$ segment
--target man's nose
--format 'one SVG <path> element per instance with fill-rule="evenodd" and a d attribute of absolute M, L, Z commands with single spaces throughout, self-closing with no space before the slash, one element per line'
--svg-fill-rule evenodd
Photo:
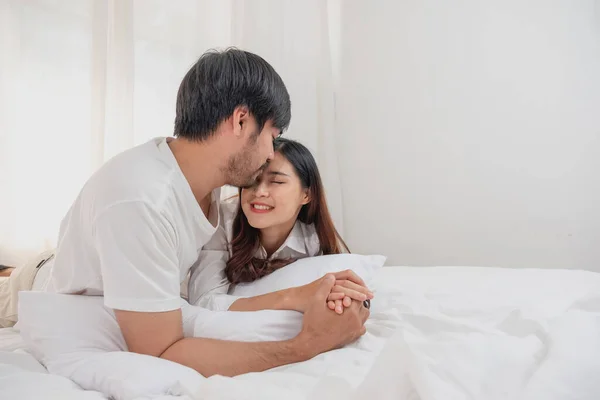
<path fill-rule="evenodd" d="M 268 162 L 272 161 L 274 157 L 274 150 L 273 141 L 270 141 L 269 148 L 269 152 L 268 156 L 267 161 Z"/>

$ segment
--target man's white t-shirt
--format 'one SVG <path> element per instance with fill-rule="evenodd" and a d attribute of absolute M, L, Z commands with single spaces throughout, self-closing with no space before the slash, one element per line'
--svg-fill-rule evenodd
<path fill-rule="evenodd" d="M 165 138 L 159 138 L 121 153 L 102 166 L 87 182 L 61 224 L 56 257 L 47 291 L 104 296 L 105 306 L 115 309 L 144 312 L 159 312 L 179 309 L 181 305 L 180 286 L 199 257 L 200 251 L 215 232 L 219 222 L 219 189 L 213 190 L 210 214 L 208 220 L 202 211 Z"/>

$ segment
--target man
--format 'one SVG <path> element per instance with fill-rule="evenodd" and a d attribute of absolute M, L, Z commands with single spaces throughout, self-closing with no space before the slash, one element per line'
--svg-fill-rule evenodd
<path fill-rule="evenodd" d="M 178 91 L 175 125 L 175 138 L 159 138 L 120 154 L 108 162 L 89 179 L 61 224 L 58 247 L 49 290 L 60 293 L 102 295 L 106 306 L 114 309 L 117 320 L 130 351 L 168 359 L 193 368 L 205 376 L 216 374 L 232 375 L 261 370 L 308 359 L 318 354 L 352 342 L 365 332 L 364 324 L 369 312 L 357 301 L 341 316 L 327 309 L 326 298 L 335 283 L 336 276 L 327 276 L 314 286 L 314 299 L 305 312 L 302 332 L 292 340 L 279 342 L 245 343 L 183 337 L 179 288 L 203 246 L 215 231 L 219 213 L 219 187 L 225 184 L 240 186 L 252 184 L 273 155 L 272 141 L 288 127 L 291 116 L 289 95 L 280 77 L 268 63 L 256 55 L 235 49 L 204 54 L 185 76 Z"/>

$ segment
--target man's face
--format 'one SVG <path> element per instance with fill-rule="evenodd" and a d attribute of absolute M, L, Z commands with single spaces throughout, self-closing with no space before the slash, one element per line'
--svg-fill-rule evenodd
<path fill-rule="evenodd" d="M 258 132 L 258 126 L 252 117 L 252 123 L 250 127 L 251 132 L 247 136 L 248 138 L 242 150 L 230 157 L 227 170 L 228 183 L 234 186 L 243 187 L 251 186 L 266 167 L 273 156 L 273 140 L 280 135 L 280 130 L 272 126 L 272 121 L 267 121 L 261 132 Z"/>

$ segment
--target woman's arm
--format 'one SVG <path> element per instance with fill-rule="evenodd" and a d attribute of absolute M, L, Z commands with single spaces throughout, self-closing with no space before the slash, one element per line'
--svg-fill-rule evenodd
<path fill-rule="evenodd" d="M 273 292 L 258 296 L 246 298 L 238 298 L 229 306 L 229 311 L 255 311 L 271 309 L 272 310 L 286 310 L 303 311 L 299 306 L 295 293 L 296 288 Z"/>
<path fill-rule="evenodd" d="M 267 309 L 280 310 L 292 310 L 304 312 L 317 291 L 322 279 L 322 278 L 309 284 L 249 298 L 239 298 L 230 305 L 229 311 L 254 311 Z M 372 299 L 373 295 L 365 285 L 363 281 L 352 270 L 347 270 L 332 274 L 336 277 L 336 282 L 332 290 L 327 299 L 328 302 L 347 298 L 361 302 Z M 351 301 L 343 306 L 348 308 L 351 304 Z M 342 313 L 343 309 L 339 310 L 335 308 L 335 312 Z"/>
<path fill-rule="evenodd" d="M 233 296 L 225 293 L 219 293 L 220 287 L 201 296 L 189 303 L 215 311 L 248 311 L 271 310 L 293 310 L 303 313 L 313 297 L 321 278 L 309 284 L 273 292 L 262 295 L 246 298 Z M 336 278 L 336 283 L 327 300 L 332 301 L 345 299 L 361 301 L 373 298 L 373 294 L 364 286 L 364 282 L 351 271 L 344 271 L 333 274 Z M 334 309 L 338 313 L 342 313 L 344 309 Z M 348 302 L 344 307 L 348 308 L 352 302 Z M 192 295 L 189 300 L 193 300 Z"/>
<path fill-rule="evenodd" d="M 227 294 L 226 292 L 228 285 L 219 285 L 207 292 L 197 295 L 200 290 L 199 287 L 206 287 L 205 283 L 199 283 L 199 277 L 192 275 L 190 282 L 190 294 L 189 299 L 191 304 L 205 308 L 214 311 L 248 311 L 271 310 L 291 310 L 303 312 L 305 308 L 304 305 L 310 295 L 300 287 L 292 288 L 252 297 L 240 297 Z M 213 279 L 214 286 L 217 280 Z"/>

